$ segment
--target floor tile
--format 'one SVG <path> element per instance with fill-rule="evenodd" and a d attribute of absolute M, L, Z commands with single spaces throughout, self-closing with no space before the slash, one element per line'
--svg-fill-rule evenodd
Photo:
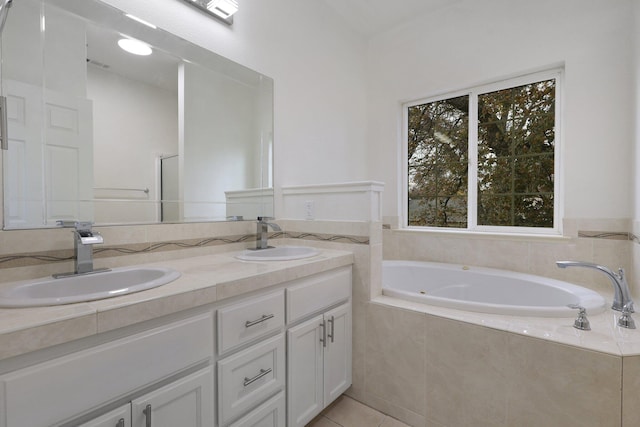
<path fill-rule="evenodd" d="M 310 423 L 305 427 L 340 427 L 339 425 L 330 420 L 323 416 L 320 416 L 315 419 Z"/>
<path fill-rule="evenodd" d="M 391 417 L 387 416 L 386 417 L 380 427 L 411 427 L 406 424 Z"/>
<path fill-rule="evenodd" d="M 351 398 L 343 395 L 334 402 L 305 427 L 411 427 Z"/>
<path fill-rule="evenodd" d="M 379 427 L 385 419 L 385 415 L 363 404 L 345 396 L 341 396 L 338 400 L 335 405 L 331 406 L 324 414 L 325 417 L 343 427 Z"/>

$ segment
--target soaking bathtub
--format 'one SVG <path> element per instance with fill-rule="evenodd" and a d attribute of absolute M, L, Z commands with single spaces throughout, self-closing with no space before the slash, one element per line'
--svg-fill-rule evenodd
<path fill-rule="evenodd" d="M 570 317 L 576 315 L 576 310 L 567 306 L 573 304 L 583 306 L 591 315 L 605 311 L 606 305 L 605 298 L 598 293 L 583 287 L 566 282 L 538 276 L 495 269 L 438 263 L 413 261 L 383 261 L 382 274 L 382 295 L 448 308 L 485 313 L 524 316 L 553 317 Z"/>

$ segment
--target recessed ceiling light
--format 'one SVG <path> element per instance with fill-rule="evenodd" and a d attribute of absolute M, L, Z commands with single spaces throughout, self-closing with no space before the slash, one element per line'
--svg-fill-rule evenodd
<path fill-rule="evenodd" d="M 137 40 L 127 38 L 123 38 L 118 41 L 118 45 L 124 50 L 132 54 L 145 56 L 152 54 L 152 48 L 147 44 Z"/>

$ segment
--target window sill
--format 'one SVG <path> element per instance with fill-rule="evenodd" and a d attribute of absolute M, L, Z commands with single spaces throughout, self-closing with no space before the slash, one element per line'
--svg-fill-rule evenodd
<path fill-rule="evenodd" d="M 415 227 L 404 227 L 406 228 L 390 229 L 391 232 L 420 234 L 456 238 L 472 239 L 511 240 L 543 241 L 564 242 L 571 240 L 573 237 L 556 234 L 540 234 L 524 233 L 490 232 L 465 230 L 433 229 L 427 229 Z"/>

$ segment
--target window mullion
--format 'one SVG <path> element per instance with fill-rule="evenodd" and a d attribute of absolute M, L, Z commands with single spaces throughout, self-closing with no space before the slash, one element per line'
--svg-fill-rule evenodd
<path fill-rule="evenodd" d="M 468 229 L 472 230 L 477 228 L 477 194 L 478 154 L 478 145 L 477 141 L 478 135 L 478 96 L 477 92 L 469 92 L 469 117 L 468 121 L 469 125 L 468 136 L 468 200 L 467 219 Z"/>

